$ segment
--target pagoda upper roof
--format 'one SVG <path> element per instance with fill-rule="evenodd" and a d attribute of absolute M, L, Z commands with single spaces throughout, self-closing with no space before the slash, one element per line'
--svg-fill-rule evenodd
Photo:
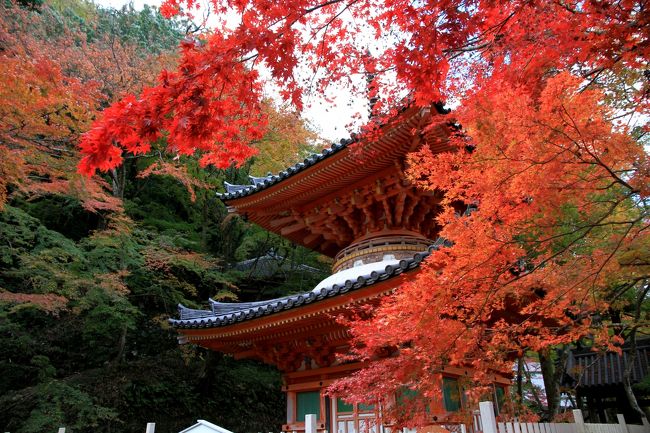
<path fill-rule="evenodd" d="M 344 140 L 276 174 L 260 177 L 250 177 L 247 185 L 225 184 L 226 192 L 218 195 L 229 207 L 230 211 L 238 213 L 249 221 L 286 238 L 293 242 L 332 257 L 357 240 L 383 230 L 404 230 L 418 233 L 427 239 L 435 239 L 438 231 L 434 218 L 439 209 L 441 193 L 419 189 L 404 177 L 406 155 L 426 144 L 436 154 L 450 149 L 449 137 L 453 129 L 445 111 L 438 107 L 408 107 L 376 131 L 354 139 Z"/>
<path fill-rule="evenodd" d="M 298 174 L 312 166 L 346 149 L 351 145 L 360 142 L 356 137 L 348 139 L 342 139 L 337 143 L 332 143 L 330 147 L 326 148 L 321 152 L 312 154 L 303 160 L 281 171 L 275 175 L 269 172 L 267 176 L 256 177 L 254 176 L 249 176 L 250 184 L 239 185 L 226 182 L 224 184 L 227 192 L 217 195 L 224 201 L 245 197 L 263 190 L 272 186 L 282 181 Z M 386 130 L 394 129 L 396 125 L 406 124 L 416 119 L 416 121 L 429 115 L 430 108 L 419 109 L 412 107 L 405 109 L 397 116 L 389 122 L 381 127 Z M 451 111 L 444 108 L 443 104 L 434 104 L 433 108 L 438 115 L 445 115 Z M 426 135 L 435 135 L 430 132 Z M 414 125 L 407 125 L 410 127 Z"/>
<path fill-rule="evenodd" d="M 314 289 L 308 292 L 293 294 L 269 300 L 253 302 L 229 303 L 219 302 L 209 299 L 210 310 L 191 309 L 179 304 L 178 308 L 180 319 L 169 319 L 170 324 L 176 328 L 191 329 L 222 327 L 251 320 L 307 305 L 349 292 L 359 290 L 387 280 L 418 268 L 423 260 L 433 251 L 443 246 L 448 246 L 449 242 L 442 238 L 438 238 L 427 250 L 416 254 L 411 258 L 397 261 L 379 262 L 359 267 L 356 273 L 354 268 L 330 276 Z"/>

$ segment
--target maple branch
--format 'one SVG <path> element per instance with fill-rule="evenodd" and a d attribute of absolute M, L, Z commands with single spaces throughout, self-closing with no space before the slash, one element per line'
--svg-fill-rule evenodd
<path fill-rule="evenodd" d="M 528 275 L 534 270 L 539 268 L 560 255 L 566 251 L 576 243 L 581 240 L 594 229 L 597 227 L 600 222 L 604 221 L 607 217 L 611 216 L 620 203 L 624 201 L 625 197 L 614 203 L 610 209 L 594 223 L 593 223 L 586 227 L 586 231 L 579 237 L 573 240 L 567 245 L 563 248 L 541 262 L 530 272 L 528 272 L 522 276 Z"/>
<path fill-rule="evenodd" d="M 589 165 L 597 165 L 605 169 L 614 180 L 617 183 L 627 188 L 633 193 L 638 193 L 639 191 L 630 185 L 617 175 L 617 173 L 606 164 L 593 152 L 588 147 L 567 134 L 566 132 L 554 126 L 536 120 L 535 123 L 550 129 L 550 130 L 559 134 L 567 139 L 577 147 L 578 151 L 574 150 L 551 141 L 547 141 L 548 143 L 556 146 L 562 149 L 566 149 L 570 152 L 583 163 Z M 566 124 L 571 127 L 581 136 L 580 128 L 576 124 L 564 105 L 562 103 L 562 108 L 567 116 L 571 124 L 572 125 Z M 579 151 L 582 149 L 594 159 L 591 161 L 584 159 Z M 629 171 L 634 171 L 631 168 Z"/>
<path fill-rule="evenodd" d="M 241 63 L 246 63 L 246 62 L 251 60 L 256 59 L 259 57 L 259 53 L 254 53 L 246 57 L 242 58 L 238 61 Z M 253 63 L 255 63 L 254 61 Z"/>
<path fill-rule="evenodd" d="M 650 320 L 640 320 L 638 321 L 637 321 L 633 324 L 623 322 L 619 323 L 618 322 L 614 322 L 608 323 L 612 326 L 620 327 L 622 331 L 636 329 L 644 328 L 650 325 Z M 644 296 L 647 295 L 647 290 L 646 293 Z"/>
<path fill-rule="evenodd" d="M 349 3 L 336 14 L 329 19 L 326 23 L 321 26 L 317 28 L 315 34 L 314 32 L 308 41 L 308 42 L 312 40 L 315 35 L 319 33 L 322 29 L 326 29 L 325 32 L 326 33 L 328 28 L 331 24 L 332 23 L 353 5 L 359 0 L 354 0 Z M 338 0 L 341 1 L 343 0 Z"/>
<path fill-rule="evenodd" d="M 310 8 L 304 9 L 304 11 L 303 16 L 320 9 L 324 7 L 344 1 L 345 0 L 330 0 L 328 1 Z"/>
<path fill-rule="evenodd" d="M 500 22 L 485 30 L 477 36 L 468 39 L 465 44 L 455 48 L 452 48 L 442 51 L 446 53 L 456 53 L 458 54 L 449 58 L 453 59 L 463 54 L 462 53 L 482 50 L 491 46 L 493 42 L 487 42 L 477 45 L 476 44 L 486 38 L 490 34 L 500 34 L 505 26 L 521 9 L 520 7 L 511 12 L 509 15 Z"/>
<path fill-rule="evenodd" d="M 605 260 L 601 264 L 597 271 L 593 274 L 594 277 L 598 276 L 605 266 L 614 256 L 621 246 L 623 242 L 632 229 L 634 225 L 630 225 L 622 236 L 620 236 L 618 241 L 615 246 Z M 595 283 L 595 277 L 594 279 L 594 285 Z"/>
<path fill-rule="evenodd" d="M 111 15 L 111 26 L 110 43 L 110 47 L 111 53 L 119 72 L 120 76 L 120 81 L 123 82 L 123 71 L 119 61 L 116 55 L 114 46 L 115 40 L 115 17 L 113 12 Z"/>
<path fill-rule="evenodd" d="M 319 45 L 323 48 L 325 41 L 325 36 L 327 33 L 331 24 L 354 4 L 359 0 L 354 0 L 349 3 L 335 15 L 330 19 L 323 25 L 317 28 L 315 32 L 311 35 L 306 44 L 310 44 L 308 43 L 317 36 L 320 31 L 324 29 L 324 33 Z M 309 84 L 308 90 L 311 91 L 312 86 L 318 72 L 321 68 L 324 61 L 323 57 L 319 57 L 318 62 L 315 69 Z"/>
<path fill-rule="evenodd" d="M 639 277 L 634 279 L 626 284 L 617 292 L 612 295 L 609 302 L 613 302 L 625 293 L 630 289 L 632 288 L 639 282 L 647 279 L 647 277 Z"/>
<path fill-rule="evenodd" d="M 483 50 L 491 46 L 492 46 L 492 42 L 486 42 L 479 45 L 469 46 L 465 46 L 457 48 L 451 48 L 442 51 L 447 54 L 457 53 L 457 56 L 451 56 L 450 59 L 453 59 L 462 54 L 467 52 L 471 52 Z"/>
<path fill-rule="evenodd" d="M 535 239 L 524 242 L 528 243 L 541 244 L 557 239 L 569 236 L 591 227 L 602 227 L 614 225 L 628 225 L 633 226 L 644 219 L 643 215 L 634 220 L 622 221 L 600 222 L 593 223 L 589 223 L 586 225 L 580 226 L 571 231 L 560 233 L 556 235 L 549 236 L 543 239 Z M 614 209 L 612 209 L 606 217 L 611 215 Z M 544 226 L 547 228 L 550 228 L 554 226 Z"/>
<path fill-rule="evenodd" d="M 494 275 L 493 282 L 490 289 L 486 295 L 482 304 L 478 311 L 474 314 L 474 318 L 470 320 L 465 330 L 460 332 L 453 341 L 457 341 L 467 330 L 475 326 L 479 321 L 492 296 L 498 291 L 515 282 L 530 275 L 537 270 L 543 267 L 550 261 L 561 255 L 582 239 L 596 227 L 594 226 L 589 226 L 583 235 L 573 240 L 563 248 L 546 258 L 536 265 L 528 272 L 518 275 L 511 279 L 499 285 L 494 282 L 507 272 L 507 270 L 503 270 Z M 561 299 L 569 292 L 592 276 L 597 276 L 621 245 L 624 235 L 619 241 L 616 247 L 602 264 L 598 271 L 586 276 L 568 289 L 562 292 L 549 303 L 545 304 L 543 308 L 530 315 L 518 324 L 522 325 L 534 317 L 541 311 L 548 309 L 556 302 Z M 606 219 L 624 199 L 622 197 L 599 221 Z M 514 243 L 514 241 L 507 241 L 498 249 L 493 254 L 490 258 L 495 257 L 497 252 L 509 244 Z M 626 230 L 626 235 L 631 230 L 632 226 Z M 481 265 L 488 262 L 486 260 Z"/>
<path fill-rule="evenodd" d="M 582 283 L 594 276 L 594 283 L 597 276 L 598 276 L 604 267 L 611 259 L 618 250 L 624 239 L 631 229 L 630 226 L 625 234 L 625 235 L 620 238 L 616 246 L 602 263 L 597 270 L 574 283 L 574 284 L 559 294 L 549 302 L 546 303 L 540 308 L 519 323 L 519 325 L 522 325 L 530 320 L 541 312 L 543 312 L 547 310 L 568 293 L 572 291 Z M 592 291 L 586 291 L 583 300 L 590 294 L 595 295 Z M 565 248 L 561 251 L 565 251 L 569 248 Z"/>
<path fill-rule="evenodd" d="M 62 153 L 66 153 L 70 155 L 76 153 L 72 150 L 64 147 L 52 147 L 42 142 L 49 142 L 54 144 L 58 144 L 62 146 L 71 145 L 76 137 L 64 138 L 53 138 L 41 137 L 37 138 L 20 134 L 15 134 L 14 137 L 31 142 L 36 145 L 42 150 L 51 153 L 49 154 Z"/>
<path fill-rule="evenodd" d="M 639 191 L 631 186 L 616 174 L 608 165 L 603 163 L 601 159 L 585 145 L 583 148 L 594 160 L 595 162 L 603 168 L 620 184 L 624 186 L 629 189 L 633 193 L 638 193 Z M 580 129 L 571 115 L 564 104 L 561 104 L 562 109 L 566 115 L 569 119 L 575 131 L 580 135 L 582 135 Z M 573 142 L 580 147 L 580 144 L 576 141 Z"/>
<path fill-rule="evenodd" d="M 578 10 L 571 8 L 568 4 L 563 1 L 560 1 L 562 0 L 554 2 L 564 9 L 569 12 L 573 14 L 582 14 L 582 12 Z"/>

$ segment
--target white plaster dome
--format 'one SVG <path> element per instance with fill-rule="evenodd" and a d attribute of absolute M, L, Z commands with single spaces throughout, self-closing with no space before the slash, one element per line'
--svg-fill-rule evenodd
<path fill-rule="evenodd" d="M 347 280 L 355 282 L 359 277 L 369 278 L 373 272 L 381 273 L 385 272 L 387 266 L 399 266 L 400 260 L 396 259 L 393 254 L 386 254 L 381 261 L 364 264 L 361 260 L 355 262 L 354 266 L 350 268 L 342 270 L 322 280 L 312 291 L 314 293 L 319 294 L 322 289 L 332 287 L 333 285 L 344 286 Z"/>

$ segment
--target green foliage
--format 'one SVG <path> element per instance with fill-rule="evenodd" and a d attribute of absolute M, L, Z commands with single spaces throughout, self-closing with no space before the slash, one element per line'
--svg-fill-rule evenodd
<path fill-rule="evenodd" d="M 99 288 L 92 288 L 79 302 L 76 306 L 82 311 L 81 315 L 84 321 L 84 325 L 81 335 L 83 343 L 93 355 L 105 359 L 109 358 L 115 349 L 115 337 L 124 332 L 134 329 L 138 313 L 137 309 L 124 297 L 115 294 L 111 294 Z"/>
<path fill-rule="evenodd" d="M 170 20 L 163 18 L 158 9 L 146 5 L 139 11 L 135 10 L 132 4 L 128 4 L 119 9 L 100 9 L 100 17 L 98 27 L 98 32 L 115 32 L 123 42 L 134 43 L 147 52 L 156 54 L 176 48 L 184 35 L 184 30 L 188 28 L 189 24 L 186 20 L 174 19 Z"/>
<path fill-rule="evenodd" d="M 0 275 L 0 287 L 28 293 L 54 293 L 64 295 L 70 295 L 69 291 L 77 287 L 77 278 L 69 273 L 68 269 L 80 267 L 84 259 L 82 253 L 73 241 L 59 233 L 45 228 L 40 222 L 23 211 L 12 207 L 7 207 L 4 212 L 0 214 L 0 238 L 4 240 L 0 247 L 0 264 L 4 271 Z"/>
<path fill-rule="evenodd" d="M 156 421 L 158 431 L 179 431 L 203 417 L 238 432 L 277 431 L 284 420 L 285 403 L 278 371 L 253 362 L 241 362 L 192 346 L 178 346 L 176 332 L 167 325 L 179 303 L 198 308 L 205 308 L 208 298 L 227 300 L 254 300 L 312 288 L 326 273 L 300 271 L 302 264 L 323 270 L 328 266 L 317 255 L 230 214 L 214 194 L 224 182 L 247 183 L 251 164 L 226 170 L 200 169 L 196 157 L 183 157 L 179 161 L 157 156 L 128 157 L 121 172 L 124 212 L 89 212 L 77 198 L 55 193 L 25 199 L 15 195 L 0 213 L 0 347 L 0 431 L 25 432 L 55 431 L 61 425 L 74 432 L 142 431 L 147 421 Z M 146 7 L 139 12 L 128 6 L 118 10 L 100 8 L 86 0 L 48 0 L 44 2 L 22 2 L 46 18 L 34 32 L 41 37 L 60 37 L 73 29 L 72 51 L 93 40 L 115 41 L 136 46 L 135 55 L 172 56 L 189 22 L 163 20 L 157 9 Z M 233 270 L 235 263 L 272 253 L 283 256 L 290 265 L 262 278 L 250 272 Z M 161 161 L 180 165 L 185 178 L 157 173 L 139 177 L 147 168 Z M 274 163 L 273 158 L 265 158 L 266 164 Z M 273 137 L 265 141 L 272 147 Z"/>
<path fill-rule="evenodd" d="M 191 24 L 184 19 L 164 19 L 157 8 L 146 5 L 140 10 L 136 10 L 132 4 L 128 4 L 119 9 L 109 8 L 102 8 L 87 0 L 46 0 L 47 4 L 53 12 L 57 13 L 61 21 L 81 30 L 87 35 L 88 40 L 92 41 L 105 35 L 111 35 L 117 38 L 123 43 L 129 43 L 139 46 L 143 53 L 159 54 L 166 51 L 174 50 Z"/>
<path fill-rule="evenodd" d="M 21 6 L 31 10 L 39 10 L 40 6 L 44 4 L 44 0 L 18 0 L 18 4 L 22 5 Z"/>
<path fill-rule="evenodd" d="M 198 417 L 207 418 L 241 431 L 278 428 L 283 410 L 278 374 L 272 370 L 248 363 L 244 366 L 201 350 L 178 347 L 175 334 L 166 324 L 166 317 L 174 315 L 177 302 L 200 307 L 208 297 L 232 299 L 237 289 L 233 275 L 224 271 L 221 260 L 184 248 L 187 244 L 182 235 L 142 227 L 123 217 L 108 223 L 108 227 L 76 241 L 46 227 L 38 220 L 19 208 L 8 205 L 0 215 L 0 286 L 10 294 L 61 294 L 68 300 L 64 310 L 54 310 L 36 297 L 25 301 L 0 298 L 0 343 L 4 349 L 0 355 L 0 428 L 21 432 L 45 431 L 64 424 L 73 431 L 109 431 L 111 425 L 121 431 L 139 431 L 147 421 L 154 419 L 161 428 L 178 429 L 191 424 Z M 262 414 L 259 418 L 250 417 L 251 409 Z"/>
<path fill-rule="evenodd" d="M 109 408 L 95 405 L 91 395 L 61 381 L 54 380 L 38 385 L 33 392 L 44 397 L 36 400 L 37 402 L 24 423 L 18 428 L 17 433 L 39 433 L 47 431 L 55 431 L 61 426 L 65 426 L 71 431 L 86 431 L 90 428 L 97 428 L 109 421 L 116 419 L 117 413 Z"/>
<path fill-rule="evenodd" d="M 79 202 L 64 196 L 51 196 L 29 202 L 15 198 L 0 214 L 0 370 L 0 429 L 18 432 L 47 431 L 63 424 L 72 431 L 140 431 L 147 421 L 156 421 L 159 431 L 178 431 L 203 417 L 238 432 L 278 430 L 285 412 L 279 374 L 274 369 L 251 362 L 239 362 L 199 348 L 180 346 L 165 319 L 176 314 L 177 303 L 203 308 L 208 298 L 253 300 L 311 288 L 324 275 L 295 271 L 259 278 L 249 273 L 230 270 L 232 263 L 274 252 L 285 257 L 291 264 L 326 268 L 316 255 L 229 214 L 211 191 L 199 190 L 193 203 L 187 189 L 176 180 L 162 175 L 140 179 L 131 175 L 125 192 L 126 214 L 106 214 L 89 223 Z M 220 183 L 225 176 L 245 178 L 247 172 L 209 172 L 198 174 L 205 183 Z M 78 215 L 83 228 L 77 232 L 59 221 L 73 221 Z M 62 306 L 52 305 L 51 295 L 62 298 Z"/>
<path fill-rule="evenodd" d="M 648 374 L 639 382 L 633 385 L 633 389 L 638 392 L 644 394 L 650 394 L 650 374 Z"/>
<path fill-rule="evenodd" d="M 213 375 L 214 385 L 220 389 L 230 389 L 229 393 L 218 393 L 213 396 L 210 409 L 223 421 L 223 426 L 233 431 L 254 432 L 259 430 L 261 426 L 278 426 L 286 421 L 285 416 L 285 397 L 279 390 L 282 384 L 279 375 L 273 369 L 250 362 L 236 362 L 229 358 L 220 358 L 214 370 Z M 256 414 L 239 420 L 227 415 L 229 410 L 239 413 Z"/>

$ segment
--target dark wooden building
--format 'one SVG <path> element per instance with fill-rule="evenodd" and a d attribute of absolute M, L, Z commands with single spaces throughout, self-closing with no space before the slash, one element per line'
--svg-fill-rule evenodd
<path fill-rule="evenodd" d="M 614 353 L 604 353 L 595 352 L 589 349 L 577 349 L 572 351 L 567 362 L 567 377 L 564 385 L 574 388 L 576 392 L 577 404 L 583 411 L 586 421 L 598 423 L 617 423 L 616 414 L 621 412 L 629 423 L 640 423 L 640 418 L 632 409 L 626 396 L 623 385 L 624 373 L 630 362 L 631 356 L 630 347 L 625 347 L 621 355 Z M 650 392 L 644 391 L 642 386 L 638 385 L 644 380 L 648 381 L 650 353 L 650 338 L 638 341 L 631 373 L 631 382 L 638 386 L 632 386 L 638 402 L 647 415 L 650 411 Z"/>

